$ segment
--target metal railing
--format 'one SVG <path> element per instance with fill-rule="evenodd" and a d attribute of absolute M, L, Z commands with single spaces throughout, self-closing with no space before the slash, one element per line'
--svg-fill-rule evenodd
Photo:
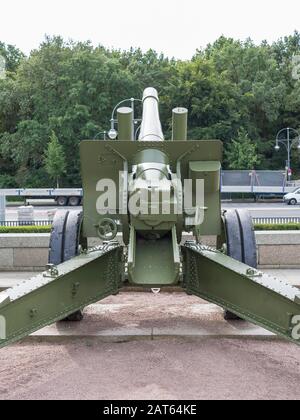
<path fill-rule="evenodd" d="M 253 217 L 252 220 L 254 224 L 287 224 L 291 223 L 300 224 L 300 217 Z M 0 221 L 0 226 L 10 227 L 25 226 L 47 226 L 52 225 L 52 220 L 43 220 L 27 221 L 23 221 L 9 220 L 7 221 Z"/>
<path fill-rule="evenodd" d="M 43 220 L 27 221 L 23 221 L 10 220 L 6 221 L 0 221 L 0 226 L 10 227 L 25 226 L 47 226 L 52 225 L 52 221 L 50 220 Z"/>
<path fill-rule="evenodd" d="M 253 218 L 252 219 L 254 224 L 287 224 L 291 223 L 300 224 L 300 217 L 255 217 Z"/>

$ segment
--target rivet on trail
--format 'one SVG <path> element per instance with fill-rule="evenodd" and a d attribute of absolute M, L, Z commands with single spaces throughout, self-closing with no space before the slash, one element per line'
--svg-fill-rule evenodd
<path fill-rule="evenodd" d="M 30 317 L 32 318 L 37 315 L 37 311 L 38 313 L 37 309 L 34 308 L 30 310 Z"/>

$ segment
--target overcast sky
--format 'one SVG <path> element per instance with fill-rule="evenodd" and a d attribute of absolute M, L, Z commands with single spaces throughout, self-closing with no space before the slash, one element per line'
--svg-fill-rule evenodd
<path fill-rule="evenodd" d="M 6 0 L 2 0 L 0 10 L 0 41 L 16 45 L 27 54 L 39 45 L 45 35 L 62 35 L 65 39 L 84 40 L 91 40 L 94 45 L 101 44 L 108 47 L 127 49 L 131 46 L 140 47 L 144 50 L 152 48 L 169 56 L 184 59 L 191 58 L 197 48 L 215 40 L 221 35 L 242 39 L 250 37 L 257 42 L 264 40 L 273 41 L 300 28 L 300 0 L 147 0 Z"/>

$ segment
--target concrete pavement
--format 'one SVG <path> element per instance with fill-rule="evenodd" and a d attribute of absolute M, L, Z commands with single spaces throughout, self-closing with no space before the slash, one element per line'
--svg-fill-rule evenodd
<path fill-rule="evenodd" d="M 0 290 L 4 290 L 4 289 L 16 286 L 16 285 L 25 280 L 29 279 L 37 274 L 36 272 L 18 272 L 14 271 L 16 272 L 0 272 Z"/>
<path fill-rule="evenodd" d="M 263 339 L 278 339 L 275 335 L 263 329 L 243 321 L 236 321 L 228 322 L 223 319 L 223 310 L 196 297 L 188 296 L 184 293 L 163 293 L 156 295 L 150 293 L 140 293 L 134 292 L 129 294 L 125 293 L 110 297 L 96 304 L 91 305 L 84 310 L 84 320 L 80 323 L 69 323 L 61 322 L 44 328 L 25 340 L 31 342 L 35 340 L 50 342 L 64 342 L 76 339 L 91 339 L 97 342 L 115 342 L 135 340 L 155 340 L 163 338 L 170 338 L 181 337 L 197 339 L 220 338 L 238 339 L 242 338 Z"/>

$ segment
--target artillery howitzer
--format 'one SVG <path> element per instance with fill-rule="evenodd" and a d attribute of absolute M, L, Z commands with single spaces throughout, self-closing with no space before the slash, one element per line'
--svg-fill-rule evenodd
<path fill-rule="evenodd" d="M 115 295 L 127 284 L 149 288 L 169 287 L 179 284 L 187 293 L 203 298 L 224 308 L 226 318 L 243 318 L 298 344 L 300 340 L 300 292 L 295 288 L 279 281 L 257 270 L 256 245 L 251 218 L 245 210 L 234 210 L 221 213 L 220 194 L 220 174 L 222 155 L 222 144 L 219 140 L 199 141 L 187 141 L 187 110 L 182 108 L 173 109 L 173 132 L 172 141 L 164 141 L 158 110 L 158 97 L 155 89 L 149 88 L 144 91 L 143 104 L 143 115 L 139 140 L 134 142 L 133 113 L 131 108 L 118 108 L 118 140 L 104 141 L 82 141 L 80 147 L 82 176 L 84 195 L 83 211 L 58 211 L 55 216 L 50 240 L 49 265 L 48 270 L 25 282 L 0 294 L 0 347 L 16 341 L 45 326 L 60 320 L 81 320 L 83 308 L 110 295 Z M 217 250 L 201 244 L 201 236 L 213 235 L 218 238 Z M 88 249 L 88 238 L 101 237 L 103 244 Z M 194 240 L 184 241 L 183 233 L 192 232 Z"/>

